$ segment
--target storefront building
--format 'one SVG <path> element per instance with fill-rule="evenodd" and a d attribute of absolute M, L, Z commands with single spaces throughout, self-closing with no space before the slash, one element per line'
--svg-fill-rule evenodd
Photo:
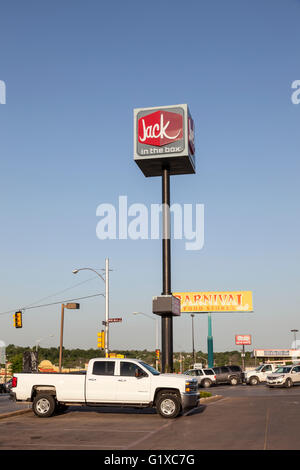
<path fill-rule="evenodd" d="M 261 363 L 274 363 L 283 364 L 300 362 L 300 349 L 254 349 L 252 353 L 252 357 L 254 357 L 257 365 Z"/>

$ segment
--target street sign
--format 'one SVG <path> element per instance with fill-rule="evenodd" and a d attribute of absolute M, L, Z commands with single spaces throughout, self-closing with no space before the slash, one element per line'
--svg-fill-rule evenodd
<path fill-rule="evenodd" d="M 122 322 L 122 318 L 109 318 L 108 321 L 108 323 Z"/>

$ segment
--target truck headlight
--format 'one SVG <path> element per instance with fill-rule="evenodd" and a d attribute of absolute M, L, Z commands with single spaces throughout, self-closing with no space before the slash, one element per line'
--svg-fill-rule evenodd
<path fill-rule="evenodd" d="M 197 387 L 197 381 L 185 381 L 185 391 L 186 393 L 193 392 Z"/>

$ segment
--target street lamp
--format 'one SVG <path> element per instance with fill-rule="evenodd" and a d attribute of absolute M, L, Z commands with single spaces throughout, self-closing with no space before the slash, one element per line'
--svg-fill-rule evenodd
<path fill-rule="evenodd" d="M 294 333 L 294 349 L 296 349 L 296 333 L 300 330 L 296 329 L 291 329 L 293 330 L 289 330 L 293 333 Z"/>
<path fill-rule="evenodd" d="M 62 302 L 61 307 L 61 321 L 60 336 L 60 340 L 59 359 L 59 372 L 61 372 L 62 368 L 62 363 L 63 345 L 63 340 L 64 320 L 64 309 L 78 309 L 80 308 L 80 304 L 78 303 L 71 303 L 63 304 Z"/>
<path fill-rule="evenodd" d="M 36 353 L 38 350 L 39 344 L 46 339 L 54 337 L 54 335 L 52 334 L 48 336 L 43 338 L 39 339 L 36 340 Z"/>
<path fill-rule="evenodd" d="M 195 314 L 191 314 L 192 322 L 192 347 L 193 361 L 194 365 L 196 361 L 195 360 L 195 356 L 194 339 L 194 318 Z"/>
<path fill-rule="evenodd" d="M 80 271 L 84 270 L 88 270 L 93 272 L 99 276 L 105 284 L 105 299 L 106 303 L 105 320 L 105 353 L 106 357 L 108 357 L 109 345 L 109 260 L 110 259 L 106 258 L 105 263 L 105 278 L 99 273 L 95 270 L 91 268 L 87 267 L 73 270 L 73 274 L 77 274 Z"/>
<path fill-rule="evenodd" d="M 133 312 L 134 315 L 140 314 L 145 316 L 156 322 L 156 350 L 160 349 L 159 348 L 159 344 L 158 346 L 159 340 L 159 318 L 154 318 L 147 314 L 143 312 Z M 156 370 L 158 370 L 158 359 L 156 356 Z"/>

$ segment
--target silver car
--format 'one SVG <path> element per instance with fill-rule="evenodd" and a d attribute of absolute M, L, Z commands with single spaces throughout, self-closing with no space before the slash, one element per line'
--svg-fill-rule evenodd
<path fill-rule="evenodd" d="M 197 379 L 198 383 L 198 387 L 201 387 L 208 388 L 212 385 L 216 383 L 216 376 L 213 370 L 214 369 L 190 369 L 184 372 L 185 376 L 186 375 L 192 376 Z"/>
<path fill-rule="evenodd" d="M 295 366 L 282 366 L 277 368 L 273 373 L 268 375 L 266 381 L 266 385 L 270 387 L 283 387 L 283 386 L 288 388 L 292 387 L 295 383 L 300 383 L 300 364 Z"/>

